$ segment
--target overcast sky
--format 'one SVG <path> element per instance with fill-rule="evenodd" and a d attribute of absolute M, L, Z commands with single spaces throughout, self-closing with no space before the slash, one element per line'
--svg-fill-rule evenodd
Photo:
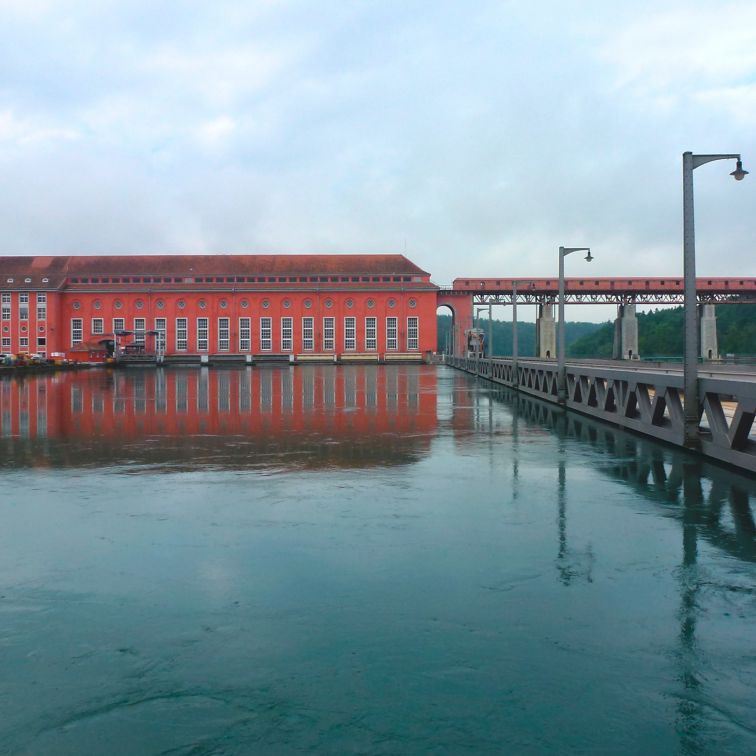
<path fill-rule="evenodd" d="M 206 2 L 0 0 L 0 166 L 2 254 L 404 252 L 443 285 L 458 276 L 556 275 L 558 245 L 592 245 L 591 275 L 681 274 L 681 152 L 740 152 L 753 175 L 738 184 L 729 177 L 732 162 L 713 163 L 695 170 L 698 274 L 756 276 L 756 2 L 620 2 L 344 0 Z M 587 273 L 589 265 L 576 255 L 568 259 L 567 275 Z"/>

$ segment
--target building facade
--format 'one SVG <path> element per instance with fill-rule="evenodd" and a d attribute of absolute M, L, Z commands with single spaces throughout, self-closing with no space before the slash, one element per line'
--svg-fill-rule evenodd
<path fill-rule="evenodd" d="M 436 288 L 427 273 L 401 255 L 167 255 L 139 256 L 0 257 L 0 352 L 32 352 L 47 357 L 103 342 L 126 330 L 125 345 L 165 354 L 166 358 L 200 358 L 204 355 L 244 359 L 284 354 L 294 358 L 377 359 L 424 357 L 436 348 Z"/>

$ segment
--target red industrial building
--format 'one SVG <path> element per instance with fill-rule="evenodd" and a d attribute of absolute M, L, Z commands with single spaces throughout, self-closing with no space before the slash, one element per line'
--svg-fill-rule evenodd
<path fill-rule="evenodd" d="M 249 362 L 275 357 L 303 361 L 365 361 L 422 360 L 436 348 L 437 287 L 431 283 L 430 276 L 402 255 L 166 255 L 158 256 L 86 256 L 0 257 L 1 352 L 80 355 L 97 354 L 109 340 L 120 341 L 119 346 L 138 353 L 141 349 L 165 355 L 166 360 L 234 359 Z"/>

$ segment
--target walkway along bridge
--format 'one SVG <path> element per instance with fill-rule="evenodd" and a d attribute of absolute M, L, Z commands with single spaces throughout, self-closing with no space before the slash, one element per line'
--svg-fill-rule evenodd
<path fill-rule="evenodd" d="M 557 300 L 559 283 L 557 278 L 456 278 L 451 287 L 440 287 L 436 304 L 450 308 L 453 316 L 453 353 L 458 356 L 463 355 L 464 332 L 474 326 L 474 309 L 480 306 L 513 305 L 534 305 L 538 307 L 536 326 L 536 357 L 553 358 L 556 353 L 556 321 L 554 317 L 554 306 Z M 618 309 L 615 331 L 614 358 L 636 360 L 639 356 L 636 305 L 683 305 L 684 283 L 682 276 L 661 278 L 632 277 L 628 278 L 565 278 L 565 304 L 615 304 Z M 695 280 L 700 318 L 700 356 L 706 359 L 718 359 L 715 305 L 738 303 L 756 303 L 756 277 L 700 277 Z"/>
<path fill-rule="evenodd" d="M 566 408 L 681 447 L 685 446 L 683 374 L 681 367 L 662 363 L 638 365 L 568 360 L 566 364 Z M 704 455 L 756 474 L 756 440 L 753 427 L 756 414 L 756 373 L 734 366 L 716 366 L 699 372 L 698 450 Z M 481 358 L 447 355 L 445 364 L 558 405 L 558 367 L 556 362 L 535 359 Z"/>

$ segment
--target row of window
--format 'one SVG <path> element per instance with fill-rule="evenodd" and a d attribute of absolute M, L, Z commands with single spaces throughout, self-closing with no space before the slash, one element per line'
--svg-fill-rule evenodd
<path fill-rule="evenodd" d="M 46 354 L 47 345 L 47 341 L 46 337 L 38 337 L 36 340 L 36 352 L 43 355 Z M 4 336 L 0 343 L 1 348 L 0 351 L 7 353 L 12 352 L 12 345 L 11 338 Z M 19 339 L 18 350 L 22 352 L 28 352 L 30 347 L 29 337 L 25 336 L 21 336 Z"/>
<path fill-rule="evenodd" d="M 148 276 L 136 277 L 132 276 L 122 277 L 71 277 L 68 282 L 72 284 L 91 283 L 111 283 L 115 284 L 136 283 L 156 284 L 165 283 L 272 283 L 388 283 L 422 282 L 422 276 L 395 275 L 391 276 L 321 276 L 240 276 L 186 277 L 162 277 Z"/>
<path fill-rule="evenodd" d="M 343 326 L 344 346 L 345 351 L 356 351 L 360 342 L 366 351 L 375 351 L 378 347 L 378 317 L 364 317 L 362 334 L 358 340 L 357 317 L 345 317 Z M 327 352 L 336 351 L 336 317 L 323 317 L 320 338 L 320 348 Z M 281 352 L 291 352 L 294 347 L 294 317 L 281 317 L 279 325 Z M 314 351 L 316 347 L 315 317 L 301 317 L 301 326 L 302 351 Z M 252 318 L 242 316 L 239 320 L 238 339 L 238 352 L 249 353 L 252 349 Z M 196 351 L 208 351 L 210 344 L 210 318 L 195 318 Z M 261 351 L 273 351 L 273 317 L 260 317 L 259 322 L 259 342 Z M 175 318 L 175 351 L 187 351 L 189 340 L 189 318 Z M 386 349 L 393 352 L 399 349 L 398 317 L 387 317 L 385 321 Z M 217 318 L 218 351 L 231 351 L 230 318 Z M 407 317 L 406 351 L 416 351 L 419 347 L 419 317 Z M 159 351 L 165 351 L 168 339 L 166 318 L 155 318 L 153 330 L 157 332 L 156 347 Z M 71 323 L 71 339 L 72 347 L 84 341 L 84 322 L 82 318 L 72 318 Z M 134 318 L 133 323 L 134 343 L 145 345 L 146 318 Z M 92 336 L 104 335 L 104 318 L 92 318 L 91 323 Z M 113 318 L 112 323 L 113 333 L 124 331 L 126 326 L 125 318 Z"/>
<path fill-rule="evenodd" d="M 12 317 L 12 307 L 11 294 L 3 291 L 0 295 L 0 320 L 5 321 L 10 321 Z M 19 293 L 18 297 L 19 321 L 29 321 L 29 293 Z M 47 312 L 47 295 L 43 293 L 36 293 L 36 305 L 37 321 L 46 320 Z"/>

